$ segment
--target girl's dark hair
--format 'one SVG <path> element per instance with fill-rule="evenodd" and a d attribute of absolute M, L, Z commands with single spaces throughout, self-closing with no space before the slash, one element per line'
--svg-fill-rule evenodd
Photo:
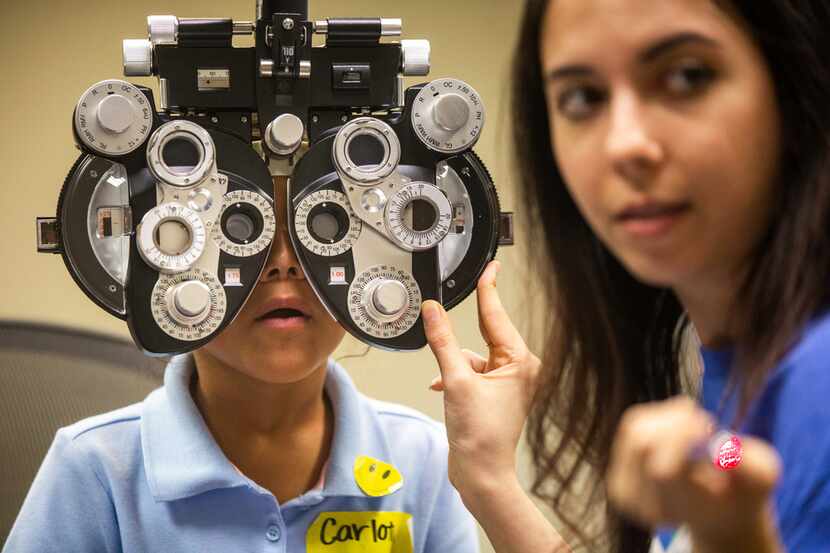
<path fill-rule="evenodd" d="M 513 67 L 514 139 L 523 199 L 530 216 L 530 242 L 545 248 L 536 272 L 545 276 L 546 291 L 553 310 L 547 331 L 546 372 L 529 419 L 528 438 L 537 472 L 533 492 L 549 502 L 560 519 L 586 546 L 592 541 L 583 528 L 588 510 L 571 510 L 576 484 L 588 468 L 596 476 L 587 492 L 587 507 L 602 505 L 611 444 L 623 411 L 635 403 L 666 399 L 681 392 L 682 346 L 687 323 L 682 306 L 670 290 L 651 287 L 636 280 L 596 238 L 568 193 L 552 153 L 540 55 L 540 41 L 548 0 L 527 0 Z M 737 302 L 742 321 L 736 343 L 741 415 L 763 384 L 767 375 L 798 337 L 806 322 L 830 304 L 830 93 L 830 8 L 825 0 L 714 0 L 739 21 L 760 47 L 774 80 L 783 129 L 780 177 L 773 219 L 755 254 Z M 651 536 L 608 508 L 604 535 L 616 553 L 647 552 Z"/>

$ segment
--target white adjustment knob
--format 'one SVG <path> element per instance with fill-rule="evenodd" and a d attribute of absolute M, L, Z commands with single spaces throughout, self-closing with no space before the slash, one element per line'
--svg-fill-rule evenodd
<path fill-rule="evenodd" d="M 377 311 L 386 316 L 393 316 L 402 313 L 408 304 L 408 295 L 406 287 L 400 282 L 395 280 L 385 280 L 376 285 L 373 291 L 371 300 L 374 307 Z"/>
<path fill-rule="evenodd" d="M 301 119 L 295 115 L 286 113 L 279 116 L 269 123 L 266 129 L 266 143 L 270 150 L 276 154 L 282 156 L 288 156 L 296 152 L 302 143 L 304 127 Z"/>
<path fill-rule="evenodd" d="M 433 119 L 437 125 L 447 132 L 454 133 L 466 125 L 469 119 L 470 112 L 470 108 L 465 98 L 458 94 L 454 93 L 449 93 L 439 97 L 435 103 L 433 109 Z"/>
<path fill-rule="evenodd" d="M 96 115 L 98 122 L 105 131 L 115 134 L 120 134 L 126 131 L 136 120 L 136 115 L 130 102 L 126 97 L 114 94 L 103 99 L 99 104 Z"/>
<path fill-rule="evenodd" d="M 178 34 L 178 17 L 171 15 L 164 15 L 160 16 L 152 15 L 147 17 L 148 33 L 149 39 L 154 45 L 159 44 L 177 44 Z"/>
<path fill-rule="evenodd" d="M 191 280 L 177 284 L 171 289 L 170 296 L 172 301 L 170 303 L 172 317 L 179 322 L 185 324 L 195 324 L 203 320 L 208 314 L 211 300 L 210 289 L 205 283 L 197 280 Z"/>
<path fill-rule="evenodd" d="M 124 76 L 151 76 L 153 67 L 153 45 L 149 40 L 143 39 L 127 39 L 122 41 L 123 69 Z"/>
<path fill-rule="evenodd" d="M 402 72 L 404 76 L 425 76 L 429 74 L 430 68 L 430 44 L 428 40 L 420 39 L 415 40 L 401 40 L 402 56 Z"/>

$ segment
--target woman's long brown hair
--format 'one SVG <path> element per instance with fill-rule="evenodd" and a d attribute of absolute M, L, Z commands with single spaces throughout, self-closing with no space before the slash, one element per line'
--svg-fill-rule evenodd
<path fill-rule="evenodd" d="M 587 512 L 570 501 L 577 494 L 587 494 L 586 507 L 604 506 L 604 482 L 612 440 L 623 412 L 633 404 L 666 399 L 681 392 L 684 333 L 688 325 L 683 308 L 671 290 L 652 287 L 637 281 L 596 238 L 570 197 L 553 157 L 540 56 L 541 28 L 549 0 L 527 0 L 514 62 L 513 89 L 514 134 L 519 180 L 530 221 L 530 243 L 542 245 L 535 272 L 542 275 L 551 310 L 544 356 L 546 371 L 529 420 L 528 439 L 537 472 L 533 492 L 548 501 L 568 529 L 586 546 L 595 543 L 585 530 Z M 727 2 L 714 0 L 747 29 L 761 49 L 774 79 L 783 128 L 780 177 L 773 220 L 750 263 L 751 269 L 737 300 L 742 323 L 736 342 L 737 387 L 743 414 L 774 366 L 798 338 L 806 322 L 830 305 L 830 39 L 830 8 L 825 0 L 748 0 Z M 650 533 L 633 525 L 608 508 L 604 536 L 615 553 L 648 552 Z M 595 478 L 587 490 L 576 485 L 588 468 Z"/>

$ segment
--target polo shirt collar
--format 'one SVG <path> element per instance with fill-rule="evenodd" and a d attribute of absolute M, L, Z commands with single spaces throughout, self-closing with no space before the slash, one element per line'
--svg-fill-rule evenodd
<path fill-rule="evenodd" d="M 189 385 L 196 365 L 191 354 L 173 357 L 165 371 L 164 386 L 150 394 L 144 402 L 141 424 L 141 431 L 144 466 L 151 492 L 157 501 L 171 501 L 218 489 L 242 486 L 251 486 L 252 482 L 235 468 L 215 441 L 191 396 Z M 359 393 L 345 370 L 333 361 L 328 361 L 325 391 L 332 405 L 334 420 L 332 446 L 322 492 L 322 496 L 365 496 L 355 481 L 354 464 L 358 456 L 365 455 L 391 463 L 395 462 L 374 408 L 369 400 Z"/>
<path fill-rule="evenodd" d="M 224 454 L 210 432 L 190 393 L 190 383 L 195 367 L 192 355 L 181 355 L 173 358 L 165 369 L 164 387 L 154 391 L 144 402 L 141 424 L 142 447 L 146 472 L 152 494 L 157 501 L 170 501 L 185 498 L 216 489 L 245 485 L 246 481 Z"/>

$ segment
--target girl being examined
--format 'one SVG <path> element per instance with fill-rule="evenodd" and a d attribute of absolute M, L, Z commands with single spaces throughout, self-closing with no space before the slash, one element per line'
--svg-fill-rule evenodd
<path fill-rule="evenodd" d="M 164 385 L 140 403 L 60 429 L 31 488 L 5 546 L 4 553 L 77 552 L 164 553 L 292 552 L 327 553 L 358 551 L 409 553 L 475 552 L 479 549 L 476 527 L 447 478 L 447 445 L 443 427 L 411 409 L 368 399 L 359 393 L 344 369 L 329 359 L 345 331 L 329 316 L 304 277 L 289 240 L 284 209 L 277 209 L 277 231 L 267 264 L 251 297 L 233 322 L 217 338 L 193 354 L 174 358 L 165 371 Z M 285 179 L 275 180 L 276 206 L 285 206 Z"/>

